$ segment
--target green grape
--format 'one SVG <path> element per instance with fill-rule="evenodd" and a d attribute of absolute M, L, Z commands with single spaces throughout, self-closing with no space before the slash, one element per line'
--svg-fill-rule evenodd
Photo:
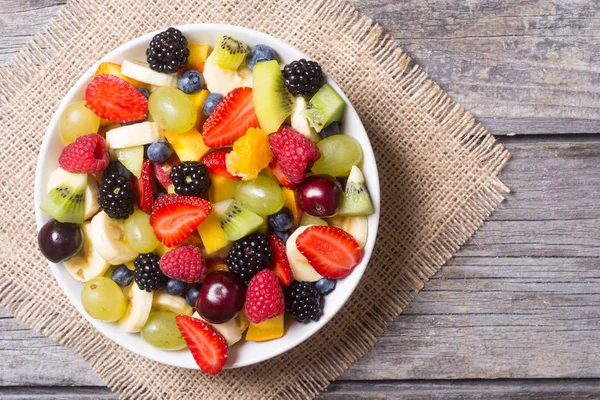
<path fill-rule="evenodd" d="M 129 218 L 124 221 L 124 230 L 125 236 L 130 247 L 135 251 L 139 253 L 150 253 L 158 246 L 159 242 L 150 223 L 150 216 L 137 208 Z"/>
<path fill-rule="evenodd" d="M 124 314 L 126 310 L 127 304 L 125 297 L 120 287 L 110 279 L 105 277 L 97 277 L 85 283 L 81 293 L 81 298 L 82 304 L 85 310 L 92 318 L 103 321 L 112 322 L 119 320 Z"/>
<path fill-rule="evenodd" d="M 145 325 L 141 331 L 142 338 L 151 345 L 160 349 L 167 350 L 180 350 L 186 347 L 186 343 L 181 334 L 176 323 L 176 313 L 165 311 L 154 311 L 151 312 Z"/>
<path fill-rule="evenodd" d="M 300 221 L 299 226 L 317 225 L 324 226 L 328 226 L 328 223 L 323 219 L 318 217 L 312 216 L 306 213 L 304 213 Z"/>
<path fill-rule="evenodd" d="M 253 212 L 263 216 L 273 214 L 281 210 L 285 202 L 284 194 L 282 189 L 276 181 L 268 177 L 259 174 L 255 180 L 243 181 L 238 182 L 235 193 L 235 198 Z"/>
<path fill-rule="evenodd" d="M 193 103 L 184 93 L 177 89 L 172 87 L 160 87 L 151 94 L 149 100 L 149 111 L 152 118 L 161 128 L 176 133 L 189 131 L 196 123 L 197 111 Z"/>
<path fill-rule="evenodd" d="M 331 136 L 317 143 L 317 147 L 319 148 L 321 155 L 320 159 L 313 165 L 311 171 L 315 174 L 327 174 L 336 177 L 347 176 L 354 165 L 358 165 L 362 159 L 362 150 L 359 142 L 355 139 L 349 136 L 341 134 Z"/>
<path fill-rule="evenodd" d="M 98 132 L 100 124 L 100 118 L 86 106 L 86 101 L 78 101 L 68 105 L 61 115 L 59 122 L 59 134 L 62 142 L 65 146 L 73 142 L 79 137 L 86 134 Z"/>

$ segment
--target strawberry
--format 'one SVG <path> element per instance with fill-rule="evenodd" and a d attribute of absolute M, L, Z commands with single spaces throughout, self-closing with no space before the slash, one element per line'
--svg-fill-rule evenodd
<path fill-rule="evenodd" d="M 148 101 L 137 89 L 123 79 L 113 75 L 98 75 L 87 86 L 85 94 L 86 104 L 95 114 L 104 119 L 115 122 L 130 122 L 145 119 L 148 111 Z"/>
<path fill-rule="evenodd" d="M 202 159 L 202 163 L 206 166 L 210 174 L 215 174 L 223 176 L 229 179 L 235 180 L 239 180 L 242 178 L 233 175 L 227 171 L 226 162 L 226 157 L 231 151 L 231 149 L 220 149 L 212 152 L 208 154 Z"/>
<path fill-rule="evenodd" d="M 360 263 L 362 256 L 359 245 L 353 237 L 345 231 L 337 227 L 321 226 L 310 226 L 296 238 L 296 245 L 301 254 L 305 256 L 311 265 L 318 273 L 327 278 L 337 279 L 342 278 L 350 274 L 356 266 Z"/>
<path fill-rule="evenodd" d="M 154 175 L 161 185 L 162 185 L 166 191 L 172 183 L 170 176 L 172 166 L 180 163 L 179 159 L 176 154 L 173 154 L 167 161 L 163 163 L 159 163 L 151 162 L 152 167 Z"/>
<path fill-rule="evenodd" d="M 176 323 L 195 361 L 202 371 L 212 375 L 217 375 L 222 369 L 228 358 L 228 348 L 227 343 L 223 336 L 208 324 L 198 319 L 183 315 L 176 316 Z"/>
<path fill-rule="evenodd" d="M 272 233 L 267 234 L 267 240 L 273 251 L 274 255 L 272 264 L 270 268 L 278 277 L 282 286 L 285 288 L 289 286 L 293 281 L 293 275 L 286 252 L 286 248 L 281 238 L 279 238 L 276 234 L 271 232 Z"/>
<path fill-rule="evenodd" d="M 246 299 L 244 307 L 245 313 L 249 321 L 255 324 L 258 324 L 268 319 L 284 314 L 285 308 L 284 295 L 278 279 L 277 275 L 269 269 L 264 269 L 250 279 L 246 294 Z"/>
<path fill-rule="evenodd" d="M 169 194 L 159 198 L 154 202 L 150 222 L 159 241 L 168 247 L 173 247 L 181 243 L 201 224 L 211 211 L 211 206 L 209 202 L 201 198 L 188 196 L 182 196 L 174 194 Z"/>
<path fill-rule="evenodd" d="M 217 106 L 204 123 L 202 132 L 205 144 L 209 147 L 220 147 L 232 145 L 238 139 L 244 135 L 249 128 L 254 127 L 258 127 L 259 123 L 255 113 L 252 97 L 252 88 L 244 87 L 240 87 L 229 92 Z"/>
<path fill-rule="evenodd" d="M 152 212 L 153 194 L 151 178 L 151 161 L 147 160 L 143 162 L 140 178 L 134 178 L 134 185 L 133 185 L 136 196 L 137 202 L 139 209 L 149 214 Z"/>
<path fill-rule="evenodd" d="M 297 188 L 298 184 L 291 182 L 283 172 L 278 162 L 274 159 L 269 165 L 271 169 L 271 170 L 277 179 L 280 183 L 280 184 L 289 189 L 293 189 Z"/>

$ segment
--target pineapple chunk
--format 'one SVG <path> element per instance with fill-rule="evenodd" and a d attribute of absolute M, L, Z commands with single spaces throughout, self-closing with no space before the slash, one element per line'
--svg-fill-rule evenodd
<path fill-rule="evenodd" d="M 229 241 L 225 238 L 225 233 L 221 227 L 220 223 L 220 219 L 215 212 L 211 212 L 197 229 L 205 248 L 206 254 L 211 254 L 223 248 L 229 244 Z"/>
<path fill-rule="evenodd" d="M 234 197 L 237 185 L 237 181 L 228 178 L 221 175 L 209 174 L 209 178 L 211 182 L 211 185 L 209 189 L 209 199 L 211 203 L 216 203 L 226 199 L 229 199 Z"/>
<path fill-rule="evenodd" d="M 284 315 L 280 315 L 280 316 L 269 319 L 257 324 L 250 322 L 246 335 L 246 340 L 251 341 L 265 341 L 279 338 L 283 336 L 284 332 Z"/>
<path fill-rule="evenodd" d="M 172 146 L 177 155 L 181 161 L 200 161 L 204 155 L 206 155 L 211 149 L 205 145 L 201 134 L 197 129 L 193 128 L 187 132 L 177 133 L 168 131 L 164 131 L 165 138 Z"/>
<path fill-rule="evenodd" d="M 188 48 L 190 52 L 188 59 L 188 63 L 189 67 L 197 70 L 203 72 L 204 68 L 204 64 L 209 55 L 210 49 L 210 44 L 188 44 Z"/>
<path fill-rule="evenodd" d="M 192 102 L 196 108 L 197 112 L 197 116 L 196 121 L 194 127 L 197 131 L 201 131 L 206 118 L 203 111 L 203 105 L 205 100 L 210 92 L 206 88 L 196 93 L 187 95 Z"/>

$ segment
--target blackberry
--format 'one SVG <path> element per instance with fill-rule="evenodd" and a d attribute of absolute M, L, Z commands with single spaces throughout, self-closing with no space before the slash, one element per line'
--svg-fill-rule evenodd
<path fill-rule="evenodd" d="M 170 177 L 174 186 L 175 193 L 187 196 L 201 196 L 208 192 L 211 183 L 209 178 L 207 166 L 194 161 L 185 161 L 173 167 L 171 172 Z"/>
<path fill-rule="evenodd" d="M 286 65 L 283 70 L 283 75 L 285 79 L 285 84 L 289 91 L 295 96 L 301 95 L 304 96 L 313 96 L 325 82 L 321 67 L 315 61 L 308 61 L 304 59 L 300 59 Z"/>
<path fill-rule="evenodd" d="M 226 263 L 230 273 L 247 285 L 253 276 L 270 265 L 273 257 L 273 251 L 267 241 L 265 235 L 261 234 L 254 234 L 241 239 L 234 243 L 228 254 Z"/>
<path fill-rule="evenodd" d="M 169 278 L 161 272 L 159 264 L 159 258 L 155 255 L 151 253 L 147 254 L 139 254 L 134 262 L 135 267 L 134 274 L 135 280 L 139 288 L 149 292 L 163 288 L 166 284 Z"/>
<path fill-rule="evenodd" d="M 153 37 L 146 52 L 147 61 L 151 69 L 159 72 L 168 73 L 174 73 L 187 64 L 190 52 L 187 46 L 187 40 L 179 30 L 171 27 L 164 31 L 158 34 Z"/>
<path fill-rule="evenodd" d="M 311 283 L 294 281 L 285 291 L 285 297 L 286 311 L 290 313 L 298 322 L 318 321 L 322 315 L 323 305 L 322 296 L 318 291 Z"/>
<path fill-rule="evenodd" d="M 99 189 L 99 193 L 98 202 L 101 208 L 107 213 L 109 217 L 117 219 L 127 219 L 134 211 L 134 205 L 136 200 L 131 182 L 124 176 L 117 173 L 110 173 L 104 177 Z"/>

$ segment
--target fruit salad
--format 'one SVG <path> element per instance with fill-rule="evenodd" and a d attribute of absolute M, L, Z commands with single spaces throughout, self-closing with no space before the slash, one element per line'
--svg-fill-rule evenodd
<path fill-rule="evenodd" d="M 123 331 L 138 334 L 152 346 L 167 351 L 189 350 L 200 368 L 211 375 L 219 373 L 228 359 L 228 348 L 244 341 L 268 341 L 283 337 L 289 324 L 319 321 L 329 293 L 360 264 L 368 233 L 367 216 L 375 211 L 360 167 L 363 155 L 359 141 L 343 133 L 344 100 L 327 81 L 318 62 L 301 59 L 284 65 L 273 48 L 260 44 L 250 47 L 241 39 L 222 34 L 215 43 L 190 43 L 180 30 L 170 28 L 152 37 L 143 60 L 125 60 L 121 64 L 102 62 L 85 90 L 85 99 L 68 104 L 60 117 L 59 134 L 64 147 L 58 158 L 58 167 L 47 182 L 47 194 L 39 206 L 51 218 L 38 232 L 40 252 L 53 263 L 61 262 L 73 279 L 83 282 L 81 292 L 82 307 L 91 318 L 118 325 Z"/>

